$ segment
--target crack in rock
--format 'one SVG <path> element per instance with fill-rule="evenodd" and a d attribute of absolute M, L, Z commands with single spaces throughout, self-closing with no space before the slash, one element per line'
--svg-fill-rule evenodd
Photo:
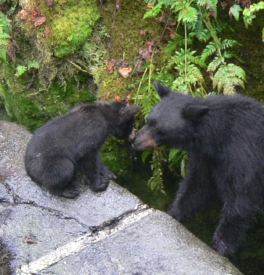
<path fill-rule="evenodd" d="M 93 231 L 92 233 L 88 233 L 62 246 L 57 248 L 49 253 L 36 260 L 29 263 L 21 266 L 21 268 L 16 270 L 16 275 L 30 275 L 35 274 L 55 264 L 60 261 L 64 258 L 79 252 L 88 246 L 89 244 L 98 242 L 103 240 L 137 222 L 143 218 L 151 214 L 155 210 L 149 208 L 145 205 L 140 204 L 133 210 L 129 211 L 125 213 L 120 216 L 103 223 L 102 225 L 96 227 L 92 227 Z"/>
<path fill-rule="evenodd" d="M 65 220 L 72 220 L 84 228 L 88 228 L 88 225 L 78 220 L 77 218 L 70 216 L 65 215 L 64 213 L 60 211 L 55 209 L 42 206 L 40 206 L 36 203 L 33 201 L 26 201 L 20 200 L 22 201 L 15 201 L 14 203 L 10 203 L 10 202 L 6 205 L 11 206 L 15 206 L 13 207 L 24 205 L 28 205 L 39 209 L 43 211 L 45 211 L 54 216 L 60 219 Z"/>

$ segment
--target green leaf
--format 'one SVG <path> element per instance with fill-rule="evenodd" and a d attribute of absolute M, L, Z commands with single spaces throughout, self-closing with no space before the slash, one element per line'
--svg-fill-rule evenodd
<path fill-rule="evenodd" d="M 212 78 L 213 82 L 213 88 L 217 88 L 218 92 L 222 91 L 222 89 L 225 94 L 233 94 L 236 92 L 235 89 L 236 86 L 240 86 L 244 89 L 244 83 L 246 80 L 246 75 L 244 70 L 240 67 L 234 64 L 231 63 L 226 65 L 221 65 L 215 74 Z"/>
<path fill-rule="evenodd" d="M 201 61 L 204 62 L 206 61 L 208 57 L 216 53 L 217 49 L 217 47 L 214 42 L 208 42 L 210 43 L 206 46 L 201 55 Z"/>
<path fill-rule="evenodd" d="M 145 13 L 143 19 L 149 18 L 150 17 L 154 17 L 158 15 L 161 11 L 162 9 L 162 5 L 164 4 L 162 1 L 160 2 L 151 9 Z"/>
<path fill-rule="evenodd" d="M 35 69 L 39 69 L 39 63 L 35 60 L 31 61 L 30 61 L 27 66 L 28 68 L 29 69 L 34 68 Z"/>
<path fill-rule="evenodd" d="M 210 62 L 207 68 L 208 73 L 209 72 L 213 72 L 216 71 L 217 68 L 222 64 L 224 64 L 225 60 L 223 57 L 216 56 L 212 62 Z"/>
<path fill-rule="evenodd" d="M 229 15 L 235 16 L 234 17 L 237 22 L 239 19 L 240 12 L 243 10 L 240 6 L 241 5 L 235 4 L 231 7 L 230 6 Z"/>
<path fill-rule="evenodd" d="M 197 9 L 193 8 L 195 7 L 188 6 L 181 10 L 178 16 L 178 20 L 180 21 L 181 20 L 185 23 L 193 23 L 197 21 L 198 17 L 198 13 Z"/>
<path fill-rule="evenodd" d="M 15 75 L 17 77 L 21 76 L 23 73 L 27 71 L 27 67 L 25 66 L 19 65 L 18 67 L 17 65 L 17 69 L 16 67 L 17 71 Z"/>
<path fill-rule="evenodd" d="M 241 46 L 241 44 L 239 44 L 236 40 L 228 39 L 224 39 L 221 44 L 220 48 L 223 49 L 231 48 L 232 47 L 237 46 Z"/>
<path fill-rule="evenodd" d="M 213 10 L 216 15 L 217 13 L 217 6 L 218 0 L 198 0 L 197 3 L 200 6 L 207 7 L 205 8 Z"/>

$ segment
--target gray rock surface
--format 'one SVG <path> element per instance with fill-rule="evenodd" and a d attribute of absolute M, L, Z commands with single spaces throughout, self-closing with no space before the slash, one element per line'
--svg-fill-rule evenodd
<path fill-rule="evenodd" d="M 151 274 L 178 275 L 220 275 L 229 274 L 235 275 L 242 274 L 225 258 L 220 256 L 194 236 L 179 223 L 165 213 L 147 207 L 136 197 L 123 188 L 112 182 L 107 190 L 101 193 L 94 193 L 80 182 L 81 195 L 76 200 L 70 200 L 53 196 L 42 190 L 28 178 L 25 172 L 23 158 L 26 146 L 31 134 L 20 126 L 9 122 L 0 121 L 0 238 L 11 255 L 10 263 L 13 274 L 23 275 L 36 274 L 81 275 L 124 275 L 128 274 L 139 275 Z"/>

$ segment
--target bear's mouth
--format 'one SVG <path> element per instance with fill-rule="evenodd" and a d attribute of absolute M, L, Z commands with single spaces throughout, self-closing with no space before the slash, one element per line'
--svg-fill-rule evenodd
<path fill-rule="evenodd" d="M 132 148 L 135 150 L 140 151 L 159 146 L 159 145 L 156 141 L 152 139 L 148 139 L 142 142 L 138 142 L 136 137 L 132 144 Z"/>

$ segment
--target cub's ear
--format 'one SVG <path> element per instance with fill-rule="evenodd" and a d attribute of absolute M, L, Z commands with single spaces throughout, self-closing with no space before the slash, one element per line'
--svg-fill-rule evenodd
<path fill-rule="evenodd" d="M 199 118 L 203 116 L 209 111 L 209 107 L 205 106 L 197 105 L 188 105 L 182 110 L 182 114 L 184 118 L 194 119 Z"/>
<path fill-rule="evenodd" d="M 154 80 L 154 84 L 155 88 L 158 93 L 160 97 L 161 98 L 169 95 L 172 91 L 167 87 L 158 82 L 159 81 Z"/>
<path fill-rule="evenodd" d="M 132 105 L 130 106 L 126 106 L 120 110 L 120 114 L 123 119 L 129 119 L 131 118 L 140 111 L 141 107 L 136 105 Z"/>

